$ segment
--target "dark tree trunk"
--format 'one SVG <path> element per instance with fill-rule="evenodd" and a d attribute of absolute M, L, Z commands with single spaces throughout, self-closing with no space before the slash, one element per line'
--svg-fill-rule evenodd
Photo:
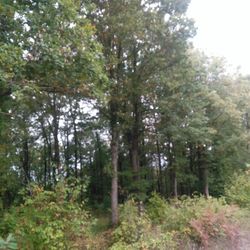
<path fill-rule="evenodd" d="M 75 176 L 77 179 L 78 175 L 78 143 L 77 128 L 75 121 L 75 117 L 73 122 L 74 134 L 74 144 L 75 142 L 74 149 L 74 160 Z"/>
<path fill-rule="evenodd" d="M 51 172 L 52 165 L 51 167 L 52 161 L 52 157 L 53 159 L 52 152 L 52 145 L 51 140 L 51 136 L 49 133 L 48 140 L 48 145 L 47 143 L 48 149 L 48 181 L 50 184 L 51 186 L 52 182 L 52 178 L 51 174 L 52 170 Z"/>
<path fill-rule="evenodd" d="M 198 144 L 196 152 L 197 154 L 197 164 L 198 170 L 199 186 L 199 192 L 203 193 L 203 173 L 202 166 L 203 168 L 202 164 L 203 166 L 202 161 L 202 146 L 199 144 Z"/>
<path fill-rule="evenodd" d="M 139 162 L 139 145 L 137 132 L 134 131 L 132 138 L 131 153 L 132 167 L 134 174 L 134 178 L 137 182 L 139 179 L 139 171 L 140 167 Z"/>
<path fill-rule="evenodd" d="M 161 156 L 159 142 L 157 138 L 156 143 L 157 152 L 158 162 L 159 171 L 158 180 L 158 188 L 160 193 L 163 194 L 163 188 L 162 173 L 162 169 Z"/>
<path fill-rule="evenodd" d="M 85 196 L 84 187 L 85 183 L 84 178 L 84 172 L 83 165 L 84 167 L 83 158 L 81 152 L 79 153 L 80 169 L 80 173 L 79 175 L 81 183 L 80 199 L 80 202 L 84 201 L 84 194 Z M 82 147 L 81 143 L 79 141 L 79 149 L 83 148 Z"/>
<path fill-rule="evenodd" d="M 49 181 L 50 183 L 51 181 L 51 166 L 50 168 L 51 160 L 51 143 L 48 137 L 45 127 L 43 117 L 40 121 L 41 125 L 42 133 L 44 144 L 44 157 L 44 187 L 47 187 Z"/>
<path fill-rule="evenodd" d="M 198 154 L 198 164 L 200 175 L 200 180 L 202 184 L 202 191 L 205 197 L 208 198 L 209 196 L 209 191 L 208 174 L 209 176 L 208 166 L 205 160 L 205 149 L 203 145 L 198 145 L 197 156 Z"/>
<path fill-rule="evenodd" d="M 44 159 L 44 174 L 43 185 L 46 189 L 47 183 L 47 173 L 48 169 L 47 162 L 47 152 L 46 145 L 45 142 L 43 148 L 44 148 L 43 152 L 44 151 L 43 161 Z"/>
<path fill-rule="evenodd" d="M 68 178 L 70 175 L 70 155 L 69 150 L 70 146 L 69 139 L 69 129 L 67 126 L 66 137 L 66 145 L 64 150 L 65 152 L 65 156 L 66 172 L 66 177 Z"/>
<path fill-rule="evenodd" d="M 190 141 L 189 146 L 189 167 L 188 172 L 193 175 L 194 175 L 195 163 L 195 148 L 194 146 Z M 188 183 L 188 194 L 191 195 L 194 190 L 193 191 L 193 186 L 192 184 L 194 183 Z"/>
<path fill-rule="evenodd" d="M 173 194 L 174 198 L 178 198 L 178 184 L 177 180 L 176 171 L 177 170 L 173 169 Z"/>
<path fill-rule="evenodd" d="M 100 137 L 98 133 L 96 133 L 96 165 L 97 169 L 98 183 L 98 193 L 99 201 L 102 202 L 105 194 L 104 177 L 103 169 L 104 165 L 102 154 L 102 145 L 100 139 Z"/>
<path fill-rule="evenodd" d="M 58 111 L 56 105 L 56 95 L 57 94 L 53 93 L 53 128 L 54 146 L 54 160 L 53 173 L 54 185 L 57 181 L 56 180 L 56 171 L 59 175 L 61 172 L 60 156 L 59 141 L 58 135 L 59 133 L 59 124 Z"/>
<path fill-rule="evenodd" d="M 131 153 L 132 167 L 134 174 L 134 180 L 138 182 L 140 178 L 139 177 L 140 162 L 139 157 L 139 141 L 141 124 L 140 117 L 141 119 L 140 108 L 140 97 L 138 94 L 138 80 L 136 76 L 137 66 L 137 49 L 135 45 L 133 53 L 133 70 L 134 76 L 132 79 L 132 94 L 133 114 L 132 132 L 131 143 Z"/>
<path fill-rule="evenodd" d="M 174 146 L 172 142 L 170 140 L 168 143 L 168 166 L 169 170 L 170 184 L 170 189 L 171 195 L 175 198 L 179 197 L 178 196 L 178 184 L 176 172 L 176 167 L 174 161 Z"/>
<path fill-rule="evenodd" d="M 29 151 L 28 140 L 29 139 L 25 138 L 23 144 L 23 160 L 22 165 L 24 172 L 24 178 L 25 184 L 28 184 L 29 183 L 31 178 L 30 173 L 30 166 Z"/>

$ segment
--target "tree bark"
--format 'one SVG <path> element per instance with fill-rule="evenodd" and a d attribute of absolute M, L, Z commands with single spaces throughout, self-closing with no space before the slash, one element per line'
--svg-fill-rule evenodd
<path fill-rule="evenodd" d="M 133 118 L 132 128 L 131 149 L 131 153 L 132 167 L 134 174 L 134 180 L 138 182 L 140 178 L 139 177 L 140 162 L 139 159 L 139 141 L 141 124 L 140 121 L 141 116 L 140 111 L 140 97 L 138 91 L 138 80 L 136 76 L 137 70 L 137 49 L 135 45 L 133 52 L 133 71 L 134 75 L 132 78 L 132 90 Z"/>
<path fill-rule="evenodd" d="M 50 176 L 51 172 L 50 174 L 51 168 L 50 170 L 51 158 L 51 147 L 50 140 L 48 138 L 47 133 L 45 127 L 44 120 L 42 117 L 41 120 L 40 119 L 42 133 L 44 144 L 44 178 L 44 187 L 47 187 L 47 185 L 50 181 L 51 182 Z"/>
<path fill-rule="evenodd" d="M 56 169 L 59 175 L 61 172 L 60 156 L 59 141 L 58 135 L 59 133 L 59 126 L 58 115 L 58 111 L 56 105 L 56 95 L 57 94 L 53 93 L 53 128 L 54 146 L 54 162 L 55 166 L 53 166 L 53 173 L 54 185 L 56 182 Z"/>
<path fill-rule="evenodd" d="M 75 120 L 75 117 L 73 122 L 74 134 L 74 144 L 75 142 L 74 149 L 74 160 L 75 176 L 77 179 L 78 175 L 78 143 L 77 128 Z"/>
<path fill-rule="evenodd" d="M 30 175 L 30 166 L 29 151 L 28 140 L 29 139 L 25 138 L 23 144 L 23 164 L 22 164 L 24 172 L 24 176 L 25 184 L 28 184 L 29 183 L 31 178 Z"/>
<path fill-rule="evenodd" d="M 69 149 L 70 151 L 69 135 L 69 127 L 67 127 L 66 136 L 66 140 L 65 153 L 65 157 L 66 173 L 66 178 L 70 177 L 70 156 Z"/>
<path fill-rule="evenodd" d="M 178 184 L 176 175 L 176 171 L 174 168 L 173 173 L 173 194 L 174 198 L 178 198 Z"/>
<path fill-rule="evenodd" d="M 112 182 L 111 199 L 112 219 L 112 225 L 114 226 L 118 224 L 119 217 L 118 216 L 118 160 L 119 142 L 119 134 L 116 128 L 113 128 L 111 132 L 112 134 L 111 146 L 112 158 Z"/>
<path fill-rule="evenodd" d="M 208 178 L 209 172 L 207 166 L 204 166 L 203 171 L 203 176 L 204 190 L 204 194 L 207 199 L 209 196 L 209 187 Z"/>
<path fill-rule="evenodd" d="M 177 198 L 178 196 L 178 184 L 176 172 L 176 167 L 174 161 L 174 146 L 172 142 L 170 140 L 168 143 L 168 168 L 170 169 L 169 173 L 170 181 L 170 192 L 172 197 Z M 172 147 L 171 145 L 172 143 Z"/>
<path fill-rule="evenodd" d="M 160 193 L 163 194 L 163 187 L 162 174 L 162 170 L 161 157 L 160 148 L 159 141 L 157 138 L 156 143 L 157 150 L 158 164 L 159 169 L 158 182 L 158 188 Z"/>
<path fill-rule="evenodd" d="M 198 145 L 198 151 L 197 149 L 198 158 L 198 162 L 200 174 L 200 176 L 202 183 L 202 190 L 205 197 L 208 198 L 209 196 L 209 188 L 208 177 L 209 173 L 207 163 L 205 162 L 205 158 L 204 153 L 205 155 L 205 149 L 203 145 Z"/>
<path fill-rule="evenodd" d="M 132 167 L 134 175 L 135 182 L 139 180 L 139 171 L 140 167 L 139 162 L 139 145 L 137 132 L 134 132 L 132 138 L 131 153 Z"/>
<path fill-rule="evenodd" d="M 44 157 L 43 161 L 44 159 L 44 176 L 43 183 L 44 183 L 43 185 L 45 189 L 47 186 L 47 170 L 48 172 L 47 164 L 47 160 L 46 156 L 47 154 L 46 145 L 45 142 L 43 148 L 44 154 L 43 159 Z"/>

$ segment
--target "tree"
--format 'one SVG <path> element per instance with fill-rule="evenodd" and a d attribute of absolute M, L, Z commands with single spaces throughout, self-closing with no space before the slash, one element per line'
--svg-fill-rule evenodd
<path fill-rule="evenodd" d="M 151 91 L 155 86 L 156 76 L 167 70 L 181 59 L 186 47 L 186 39 L 192 35 L 192 22 L 185 17 L 185 12 L 188 5 L 188 1 L 137 1 L 91 1 L 95 4 L 95 8 L 89 16 L 97 29 L 97 36 L 103 47 L 104 54 L 106 59 L 106 68 L 110 83 L 108 90 L 109 98 L 109 107 L 108 111 L 110 124 L 113 177 L 112 182 L 112 223 L 117 225 L 118 219 L 118 160 L 119 150 L 118 148 L 120 135 L 127 130 L 130 159 L 134 177 L 134 182 L 138 183 L 135 192 L 138 193 L 140 184 L 140 162 L 141 132 L 143 131 L 144 101 L 149 96 Z M 165 20 L 167 14 L 169 19 Z"/>
<path fill-rule="evenodd" d="M 40 137 L 44 143 L 43 151 L 45 155 L 44 165 L 45 179 L 48 172 L 48 168 L 52 168 L 53 182 L 55 183 L 59 175 L 63 170 L 60 135 L 60 108 L 64 107 L 63 100 L 68 96 L 82 96 L 81 100 L 95 98 L 100 94 L 102 84 L 106 81 L 103 72 L 102 54 L 99 45 L 96 41 L 94 35 L 95 29 L 86 18 L 86 13 L 79 10 L 87 11 L 88 6 L 72 1 L 65 0 L 37 1 L 13 1 L 4 3 L 0 19 L 3 25 L 3 32 L 1 36 L 0 63 L 1 67 L 0 78 L 1 99 L 0 104 L 3 109 L 2 100 L 12 96 L 12 107 L 1 111 L 0 117 L 2 121 L 2 113 L 11 111 L 13 120 L 9 120 L 13 125 L 12 135 L 21 130 L 20 138 L 21 150 L 19 144 L 14 155 L 22 154 L 21 159 L 16 166 L 22 165 L 26 178 L 26 184 L 30 179 L 35 180 L 37 176 L 29 176 L 33 164 L 31 154 L 35 152 Z M 37 134 L 30 128 L 35 124 L 40 130 Z M 44 101 L 42 108 L 38 107 Z M 46 125 L 51 131 L 46 130 Z"/>

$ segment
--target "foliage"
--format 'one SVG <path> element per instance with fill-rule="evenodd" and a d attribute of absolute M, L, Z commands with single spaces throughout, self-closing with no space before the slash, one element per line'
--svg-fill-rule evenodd
<path fill-rule="evenodd" d="M 160 195 L 155 192 L 154 191 L 148 201 L 147 206 L 147 212 L 149 216 L 149 217 L 155 224 L 159 224 L 163 223 L 166 219 L 169 213 L 170 206 L 166 200 L 161 197 L 160 196 Z"/>
<path fill-rule="evenodd" d="M 203 247 L 207 248 L 212 241 L 213 243 L 213 239 L 224 238 L 230 242 L 230 245 L 236 247 L 238 242 L 239 234 L 238 227 L 231 222 L 229 218 L 233 215 L 230 210 L 221 209 L 219 212 L 215 212 L 211 209 L 206 209 L 203 213 L 199 218 L 191 220 L 190 223 L 192 232 L 191 233 L 191 237 L 200 243 Z"/>
<path fill-rule="evenodd" d="M 0 237 L 0 249 L 5 250 L 16 250 L 18 249 L 16 240 L 15 239 L 12 234 L 9 234 L 7 238 L 6 239 L 5 241 L 4 239 Z"/>
<path fill-rule="evenodd" d="M 111 249 L 162 249 L 175 248 L 173 241 L 192 239 L 207 248 L 209 240 L 219 237 L 234 239 L 238 234 L 228 218 L 233 212 L 223 198 L 209 198 L 209 194 L 217 197 L 226 194 L 226 200 L 245 208 L 250 206 L 250 184 L 249 173 L 233 175 L 249 163 L 250 95 L 250 77 L 228 74 L 223 60 L 216 58 L 210 58 L 200 52 L 193 50 L 189 40 L 195 33 L 194 23 L 186 14 L 190 0 L 117 0 L 89 1 L 69 0 L 25 1 L 3 0 L 0 7 L 0 197 L 1 235 L 13 234 L 20 248 L 34 249 L 79 248 L 88 247 L 88 233 L 98 234 L 110 226 L 106 220 L 95 227 L 91 227 L 92 220 L 82 203 L 87 193 L 89 205 L 103 215 L 112 202 L 113 225 L 118 223 L 118 202 L 123 203 L 130 197 L 135 197 L 121 206 L 121 220 L 113 234 Z M 143 211 L 136 201 L 146 201 L 152 191 L 157 191 L 149 199 Z M 195 192 L 205 194 L 208 199 L 198 196 L 190 198 Z M 102 234 L 100 244 L 106 244 L 105 234 Z M 106 231 L 110 237 L 112 229 Z M 19 192 L 22 187 L 26 188 L 24 192 Z M 86 175 L 89 183 L 86 188 Z M 96 243 L 93 237 L 90 244 Z"/>
<path fill-rule="evenodd" d="M 175 199 L 168 202 L 155 193 L 153 193 L 146 206 L 146 211 L 139 215 L 138 204 L 132 200 L 126 202 L 121 211 L 121 222 L 113 234 L 113 244 L 111 249 L 176 249 L 181 248 L 186 244 L 196 244 L 202 247 L 207 248 L 213 242 L 220 240 L 226 240 L 232 245 L 237 246 L 239 233 L 238 228 L 233 219 L 237 209 L 226 204 L 224 199 L 219 199 L 211 198 L 207 199 L 197 196 L 193 198 L 183 197 L 179 200 Z"/>
<path fill-rule="evenodd" d="M 145 234 L 149 229 L 150 227 L 150 222 L 145 213 L 141 215 L 143 216 L 139 216 L 139 213 L 138 206 L 134 200 L 128 200 L 123 206 L 120 217 L 121 218 L 121 222 L 119 227 L 115 230 L 114 235 L 114 241 L 121 241 L 127 243 L 125 244 L 130 244 L 139 241 Z"/>
<path fill-rule="evenodd" d="M 5 214 L 4 218 L 1 224 L 1 232 L 5 234 L 11 232 L 14 234 L 17 240 L 19 248 L 24 249 L 51 249 L 78 248 L 74 244 L 76 239 L 79 237 L 88 237 L 90 228 L 93 222 L 88 213 L 79 205 L 75 201 L 75 197 L 71 195 L 65 187 L 63 183 L 59 183 L 57 186 L 55 191 L 45 191 L 40 187 L 36 185 L 33 186 L 29 189 L 30 195 L 25 198 L 25 203 L 19 207 L 13 207 L 9 212 Z"/>
<path fill-rule="evenodd" d="M 238 234 L 237 227 L 231 219 L 237 209 L 226 204 L 224 199 L 218 199 L 212 198 L 206 199 L 203 197 L 198 197 L 190 198 L 184 197 L 179 200 L 173 200 L 169 203 L 167 202 L 158 195 L 154 193 L 151 199 L 149 199 L 149 203 L 147 207 L 147 211 L 151 219 L 156 225 L 160 225 L 162 232 L 175 232 L 175 236 L 180 240 L 182 239 L 185 243 L 189 239 L 198 243 L 205 247 L 207 247 L 210 241 L 220 238 L 225 238 L 233 244 L 237 244 Z"/>
<path fill-rule="evenodd" d="M 112 245 L 111 249 L 115 250 L 116 249 L 159 249 L 174 249 L 175 245 L 172 234 L 167 232 L 162 234 L 157 228 L 154 228 L 151 222 L 145 212 L 140 213 L 138 208 L 138 204 L 133 200 L 128 200 L 123 206 L 121 212 L 121 221 L 119 226 L 115 230 L 113 234 L 113 240 L 114 244 Z"/>
<path fill-rule="evenodd" d="M 231 203 L 239 205 L 241 207 L 245 208 L 249 208 L 250 206 L 250 171 L 239 173 L 234 175 L 231 179 L 230 184 L 229 182 L 225 188 L 226 199 Z"/>
<path fill-rule="evenodd" d="M 152 233 L 148 238 L 143 238 L 137 242 L 131 243 L 133 244 L 129 244 L 122 242 L 118 242 L 113 245 L 110 249 L 111 250 L 129 250 L 140 249 L 151 250 L 166 249 L 170 249 L 172 250 L 177 249 L 177 245 L 173 240 L 173 235 L 170 233 L 164 233 L 156 234 Z"/>

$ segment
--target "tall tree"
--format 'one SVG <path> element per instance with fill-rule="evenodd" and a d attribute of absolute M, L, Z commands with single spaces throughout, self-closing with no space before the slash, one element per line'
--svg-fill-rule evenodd
<path fill-rule="evenodd" d="M 22 150 L 23 155 L 20 159 L 23 163 L 23 168 L 28 174 L 32 165 L 32 158 L 30 154 L 35 146 L 30 147 L 30 139 L 34 136 L 36 144 L 39 137 L 31 133 L 30 126 L 38 119 L 42 129 L 42 136 L 46 146 L 43 150 L 46 155 L 44 162 L 47 174 L 50 167 L 54 166 L 57 172 L 62 170 L 61 158 L 60 125 L 58 107 L 63 104 L 58 102 L 61 96 L 74 95 L 81 95 L 82 99 L 93 98 L 100 92 L 100 87 L 106 78 L 103 72 L 102 54 L 99 45 L 94 36 L 95 29 L 86 18 L 86 13 L 80 12 L 81 8 L 87 12 L 88 5 L 82 6 L 79 2 L 65 0 L 31 1 L 4 1 L 1 7 L 0 19 L 1 23 L 0 76 L 0 122 L 7 117 L 13 117 L 8 121 L 15 125 L 22 113 L 14 113 L 20 111 L 19 107 L 14 104 L 4 109 L 5 99 L 12 95 L 11 101 L 23 107 L 22 103 L 27 106 L 27 125 L 20 129 L 27 130 L 27 136 L 23 137 Z M 50 113 L 45 119 L 41 115 L 45 109 L 49 109 L 47 104 L 42 105 L 46 108 L 42 111 L 38 106 L 38 99 L 51 103 Z M 53 134 L 45 130 L 50 123 L 52 127 Z M 33 178 L 28 175 L 27 180 Z M 19 155 L 18 148 L 15 153 Z M 15 134 L 11 130 L 9 134 Z M 54 175 L 54 181 L 58 178 Z M 12 112 L 11 116 L 7 113 Z"/>
<path fill-rule="evenodd" d="M 129 1 L 92 1 L 96 7 L 89 16 L 97 29 L 98 40 L 102 43 L 104 54 L 106 58 L 106 67 L 111 86 L 107 90 L 109 94 L 109 114 L 111 138 L 112 164 L 113 173 L 112 186 L 112 223 L 117 225 L 118 219 L 118 158 L 119 152 L 118 148 L 120 135 L 124 132 L 124 127 L 127 130 L 129 150 L 134 179 L 137 193 L 140 186 L 140 150 L 142 137 L 144 113 L 144 101 L 150 94 L 156 83 L 156 76 L 167 70 L 175 64 L 180 61 L 187 45 L 186 41 L 192 34 L 192 22 L 185 17 L 185 13 L 187 9 L 189 1 L 143 1 L 139 0 Z"/>

